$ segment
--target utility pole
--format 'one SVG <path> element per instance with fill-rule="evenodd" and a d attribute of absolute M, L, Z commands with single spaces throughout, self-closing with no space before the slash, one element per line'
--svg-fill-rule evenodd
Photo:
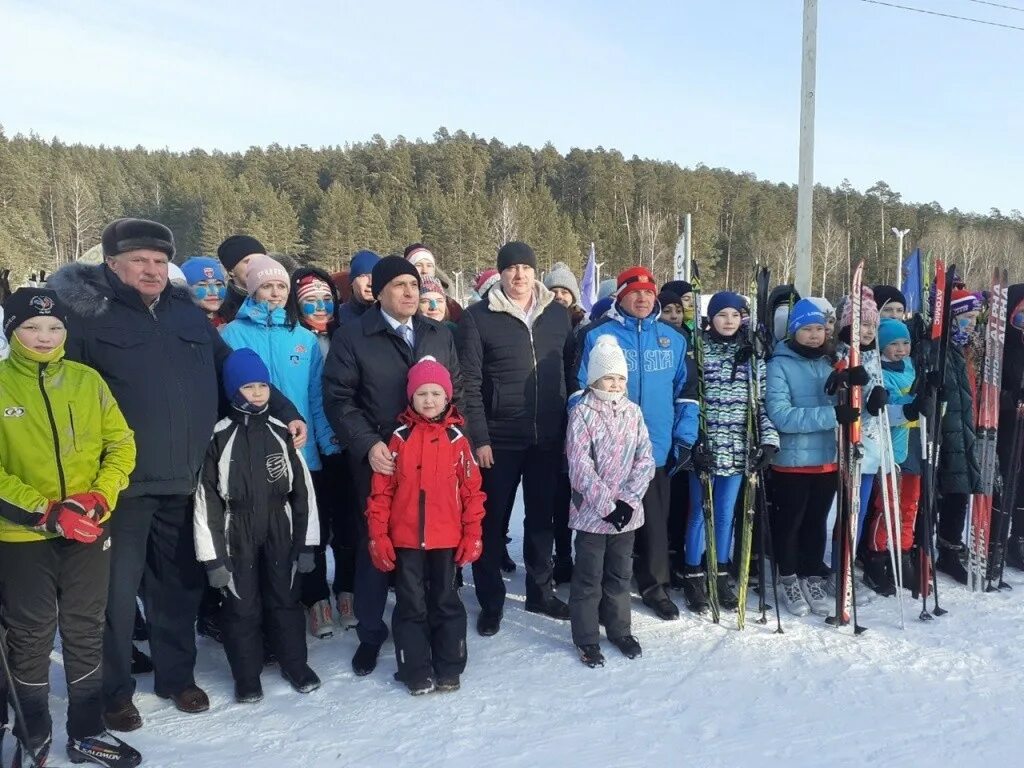
<path fill-rule="evenodd" d="M 900 229 L 894 226 L 890 229 L 896 236 L 898 245 L 895 276 L 893 281 L 893 285 L 899 288 L 902 281 L 902 271 L 903 245 L 904 237 L 912 230 L 908 229 Z"/>
<path fill-rule="evenodd" d="M 811 295 L 813 200 L 814 174 L 813 170 L 816 72 L 817 0 L 804 0 L 802 73 L 801 82 L 801 104 L 799 161 L 795 287 L 804 296 Z"/>

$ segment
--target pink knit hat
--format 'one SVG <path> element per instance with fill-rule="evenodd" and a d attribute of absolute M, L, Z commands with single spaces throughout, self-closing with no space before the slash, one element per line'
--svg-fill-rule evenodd
<path fill-rule="evenodd" d="M 490 268 L 484 270 L 477 275 L 474 285 L 477 294 L 481 296 L 491 287 L 500 280 L 500 274 L 496 268 Z"/>
<path fill-rule="evenodd" d="M 453 392 L 453 387 L 449 371 L 432 356 L 425 356 L 410 368 L 408 373 L 407 396 L 410 401 L 417 389 L 426 384 L 436 384 L 442 388 L 448 400 L 452 400 Z"/>
<path fill-rule="evenodd" d="M 282 265 L 271 257 L 264 254 L 257 254 L 250 260 L 246 278 L 246 290 L 250 296 L 254 295 L 259 288 L 264 284 L 271 281 L 278 280 L 290 286 L 290 279 L 288 273 Z"/>
<path fill-rule="evenodd" d="M 862 325 L 868 325 L 873 327 L 877 327 L 879 320 L 879 313 L 872 289 L 866 286 L 862 286 L 861 311 L 861 321 Z M 842 329 L 850 326 L 852 322 L 852 296 L 844 303 L 839 327 Z"/>

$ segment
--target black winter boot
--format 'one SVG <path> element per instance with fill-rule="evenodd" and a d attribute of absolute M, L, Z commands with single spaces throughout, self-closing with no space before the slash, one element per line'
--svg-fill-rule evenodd
<path fill-rule="evenodd" d="M 966 585 L 968 581 L 968 575 L 962 559 L 965 551 L 963 543 L 951 543 L 941 539 L 937 539 L 938 556 L 934 570 L 945 573 L 961 584 Z"/>
<path fill-rule="evenodd" d="M 920 593 L 920 571 L 919 566 L 920 556 L 916 546 L 901 553 L 902 572 L 903 588 L 914 593 Z"/>
<path fill-rule="evenodd" d="M 864 556 L 864 573 L 863 582 L 878 594 L 884 597 L 895 596 L 895 586 L 891 572 L 890 557 L 889 552 L 867 552 Z"/>
<path fill-rule="evenodd" d="M 729 563 L 718 563 L 716 580 L 718 600 L 720 608 L 727 610 L 735 610 L 738 606 L 738 597 L 732 587 L 729 572 Z"/>
<path fill-rule="evenodd" d="M 702 568 L 698 566 L 686 566 L 683 571 L 684 577 L 682 588 L 687 606 L 692 612 L 703 613 L 710 609 L 706 589 L 705 573 Z"/>

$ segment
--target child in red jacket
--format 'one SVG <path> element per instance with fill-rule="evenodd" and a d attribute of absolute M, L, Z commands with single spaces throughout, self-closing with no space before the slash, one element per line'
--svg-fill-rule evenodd
<path fill-rule="evenodd" d="M 466 612 L 455 585 L 456 569 L 478 560 L 482 550 L 482 523 L 485 495 L 481 490 L 481 476 L 469 443 L 460 428 L 464 422 L 452 403 L 452 384 L 449 372 L 432 357 L 424 357 L 409 370 L 407 392 L 411 406 L 403 413 L 388 446 L 397 467 L 392 475 L 374 473 L 366 511 L 369 533 L 369 552 L 375 568 L 387 572 L 397 568 L 395 607 L 392 628 L 398 664 L 397 679 L 405 683 L 412 695 L 457 690 L 466 664 Z"/>

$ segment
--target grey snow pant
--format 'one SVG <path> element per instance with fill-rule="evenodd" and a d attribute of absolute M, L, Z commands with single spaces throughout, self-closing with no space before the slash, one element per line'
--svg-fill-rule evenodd
<path fill-rule="evenodd" d="M 600 622 L 604 624 L 609 640 L 630 634 L 631 622 L 630 584 L 632 575 L 632 559 L 634 543 L 634 532 L 611 534 L 598 534 L 581 531 L 575 531 L 575 560 L 569 602 L 573 643 L 578 646 L 600 643 Z"/>

